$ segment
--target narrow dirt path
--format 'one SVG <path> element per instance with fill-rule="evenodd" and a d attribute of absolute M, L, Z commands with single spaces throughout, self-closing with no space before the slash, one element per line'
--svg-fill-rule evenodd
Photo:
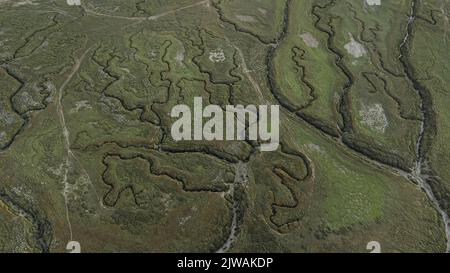
<path fill-rule="evenodd" d="M 85 13 L 95 16 L 113 18 L 118 19 L 129 20 L 140 21 L 153 20 L 157 20 L 168 15 L 170 15 L 180 11 L 198 6 L 203 5 L 209 5 L 209 0 L 205 0 L 193 4 L 181 7 L 171 10 L 155 15 L 147 17 L 131 17 L 116 15 L 100 13 L 92 9 L 88 6 L 82 4 L 82 8 L 87 12 Z"/>
<path fill-rule="evenodd" d="M 65 202 L 66 216 L 67 221 L 70 235 L 70 241 L 74 240 L 73 239 L 73 235 L 72 228 L 70 220 L 68 204 L 68 199 L 67 195 L 69 190 L 68 176 L 70 165 L 71 158 L 77 159 L 70 148 L 70 133 L 66 125 L 64 110 L 62 103 L 64 91 L 66 87 L 71 80 L 78 71 L 87 53 L 92 49 L 90 48 L 85 50 L 83 54 L 77 59 L 75 61 L 73 68 L 71 72 L 61 86 L 58 91 L 58 96 L 56 101 L 57 111 L 59 118 L 63 136 L 64 138 L 66 154 L 65 162 L 63 164 L 64 168 L 64 172 L 63 176 L 62 185 L 64 185 L 63 194 Z"/>
<path fill-rule="evenodd" d="M 264 97 L 260 87 L 256 80 L 255 80 L 251 74 L 251 70 L 248 69 L 244 55 L 241 49 L 235 45 L 228 41 L 237 51 L 240 57 L 242 66 L 242 70 L 245 75 L 252 85 L 255 90 L 258 94 L 261 99 L 262 102 L 267 102 L 267 100 L 264 100 Z"/>
<path fill-rule="evenodd" d="M 162 13 L 161 14 L 148 17 L 146 18 L 149 20 L 156 20 L 162 17 L 164 17 L 168 15 L 173 14 L 180 11 L 198 6 L 203 5 L 209 5 L 210 0 L 206 0 L 182 7 L 172 10 Z"/>

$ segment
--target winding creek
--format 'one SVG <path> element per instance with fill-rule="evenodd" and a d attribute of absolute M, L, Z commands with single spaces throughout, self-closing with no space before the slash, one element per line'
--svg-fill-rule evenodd
<path fill-rule="evenodd" d="M 216 251 L 216 253 L 223 253 L 227 252 L 232 248 L 236 241 L 239 233 L 239 225 L 240 223 L 239 214 L 242 209 L 240 199 L 236 196 L 235 191 L 236 193 L 236 187 L 242 186 L 248 183 L 248 170 L 247 164 L 243 162 L 240 162 L 235 165 L 235 176 L 234 183 L 230 187 L 229 192 L 225 193 L 230 195 L 232 199 L 232 219 L 229 236 L 221 248 Z"/>
<path fill-rule="evenodd" d="M 421 86 L 413 76 L 410 67 L 411 66 L 408 60 L 409 51 L 408 49 L 408 45 L 413 34 L 414 22 L 416 21 L 417 13 L 417 0 L 413 0 L 411 3 L 410 16 L 409 14 L 405 38 L 403 40 L 400 46 L 400 50 L 401 54 L 399 58 L 403 66 L 406 77 L 419 95 L 421 99 L 420 105 L 421 113 L 421 120 L 420 132 L 416 147 L 417 158 L 414 169 L 406 176 L 411 180 L 417 183 L 424 192 L 425 192 L 435 208 L 441 216 L 444 223 L 447 240 L 447 248 L 446 252 L 450 254 L 450 219 L 446 211 L 441 206 L 428 181 L 429 176 L 423 172 L 423 168 L 425 161 L 426 152 L 424 146 L 424 141 L 426 136 L 428 124 L 430 121 L 430 116 L 429 111 L 432 111 L 431 106 L 426 104 L 427 90 Z"/>

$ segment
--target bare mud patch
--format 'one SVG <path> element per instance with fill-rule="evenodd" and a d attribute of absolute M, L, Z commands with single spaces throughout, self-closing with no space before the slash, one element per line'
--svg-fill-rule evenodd
<path fill-rule="evenodd" d="M 304 43 L 308 46 L 313 48 L 317 48 L 319 46 L 319 42 L 318 41 L 311 33 L 307 32 L 305 32 L 300 35 L 303 40 Z"/>
<path fill-rule="evenodd" d="M 348 53 L 352 55 L 353 57 L 358 58 L 362 57 L 367 54 L 367 52 L 364 46 L 355 40 L 351 34 L 349 34 L 350 38 L 350 42 L 348 43 L 344 46 Z"/>
<path fill-rule="evenodd" d="M 326 154 L 325 153 L 325 152 L 319 145 L 312 143 L 310 143 L 303 146 L 310 152 L 313 152 L 318 153 L 322 155 Z"/>
<path fill-rule="evenodd" d="M 11 0 L 0 0 L 0 5 L 4 4 L 11 3 L 13 7 L 17 7 L 27 5 L 39 5 L 36 3 L 34 3 L 34 0 L 15 1 Z"/>
<path fill-rule="evenodd" d="M 14 7 L 22 6 L 27 5 L 38 5 L 32 2 L 34 1 L 28 0 L 24 0 L 26 1 L 19 1 L 14 3 L 13 6 Z"/>
<path fill-rule="evenodd" d="M 267 10 L 262 8 L 258 8 L 258 10 L 261 14 L 266 15 L 267 14 Z"/>
<path fill-rule="evenodd" d="M 209 56 L 209 60 L 214 63 L 220 63 L 225 62 L 226 58 L 225 54 L 223 50 L 224 49 L 218 48 L 217 49 L 210 51 Z"/>
<path fill-rule="evenodd" d="M 366 4 L 370 6 L 381 6 L 381 0 L 365 0 Z"/>
<path fill-rule="evenodd" d="M 7 141 L 7 135 L 5 131 L 1 131 L 3 132 L 0 132 L 0 144 L 2 144 L 2 143 Z"/>
<path fill-rule="evenodd" d="M 81 6 L 81 0 L 66 0 L 67 4 L 71 6 Z"/>
<path fill-rule="evenodd" d="M 185 59 L 185 51 L 178 51 L 174 59 L 175 59 L 176 63 L 181 66 L 183 66 L 183 63 Z"/>
<path fill-rule="evenodd" d="M 2 110 L 0 110 L 0 122 L 1 122 L 7 125 L 11 125 L 15 123 L 16 122 L 16 118 L 12 113 Z M 1 108 L 3 106 L 1 105 L 0 105 Z"/>
<path fill-rule="evenodd" d="M 92 109 L 92 107 L 87 100 L 83 100 L 75 103 L 75 107 L 72 109 L 70 111 L 71 114 L 76 113 L 77 113 L 81 110 L 88 109 Z"/>
<path fill-rule="evenodd" d="M 362 123 L 366 125 L 372 129 L 373 130 L 379 133 L 385 133 L 386 129 L 388 125 L 388 121 L 383 107 L 381 104 L 374 104 L 372 105 L 366 106 L 368 105 L 362 105 L 362 109 L 358 112 L 362 120 Z"/>
<path fill-rule="evenodd" d="M 243 15 L 236 15 L 236 18 L 241 21 L 244 22 L 251 23 L 255 23 L 256 21 L 256 20 L 253 16 Z"/>

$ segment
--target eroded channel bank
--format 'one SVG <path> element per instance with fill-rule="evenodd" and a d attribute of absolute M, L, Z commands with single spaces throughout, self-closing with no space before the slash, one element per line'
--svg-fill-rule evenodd
<path fill-rule="evenodd" d="M 417 16 L 418 0 L 412 0 L 405 36 L 400 46 L 400 50 L 401 54 L 399 58 L 404 70 L 406 77 L 420 97 L 421 124 L 420 133 L 416 145 L 416 149 L 417 159 L 414 167 L 408 175 L 411 180 L 417 183 L 424 192 L 425 192 L 435 208 L 441 216 L 445 226 L 447 241 L 447 253 L 450 253 L 450 220 L 448 214 L 442 205 L 442 201 L 437 199 L 436 194 L 431 186 L 429 182 L 430 176 L 426 171 L 424 167 L 426 166 L 427 156 L 431 142 L 430 137 L 435 134 L 436 123 L 435 114 L 433 110 L 432 98 L 430 93 L 415 77 L 409 57 L 410 53 L 409 46 L 413 37 L 414 26 Z"/>

